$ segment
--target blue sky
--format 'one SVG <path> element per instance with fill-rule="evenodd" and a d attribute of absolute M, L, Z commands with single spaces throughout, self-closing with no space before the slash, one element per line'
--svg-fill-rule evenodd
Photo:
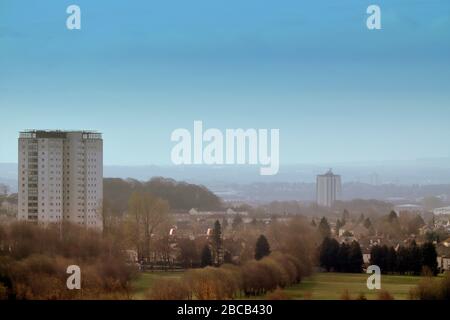
<path fill-rule="evenodd" d="M 280 164 L 339 162 L 449 157 L 450 117 L 450 1 L 425 0 L 371 1 L 357 0 L 339 1 L 257 0 L 128 1 L 46 0 L 40 1 L 0 0 L 0 162 L 17 162 L 17 132 L 26 128 L 71 129 L 96 129 L 104 133 L 104 163 L 117 165 L 170 164 L 170 133 L 177 128 L 192 128 L 194 120 L 202 120 L 205 127 L 228 128 L 280 128 Z M 70 31 L 65 28 L 66 8 L 71 4 L 80 5 L 82 13 L 82 30 Z M 382 11 L 382 30 L 370 31 L 365 27 L 368 4 L 379 4 Z"/>

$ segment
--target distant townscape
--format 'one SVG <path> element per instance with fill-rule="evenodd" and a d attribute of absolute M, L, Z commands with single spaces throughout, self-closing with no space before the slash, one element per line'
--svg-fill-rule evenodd
<path fill-rule="evenodd" d="M 329 169 L 316 176 L 314 201 L 285 200 L 250 201 L 237 197 L 231 198 L 212 191 L 203 185 L 161 177 L 142 179 L 104 178 L 103 173 L 103 142 L 101 133 L 93 131 L 55 131 L 29 130 L 20 133 L 18 141 L 18 193 L 12 192 L 6 184 L 0 185 L 0 298 L 37 299 L 79 299 L 79 293 L 65 290 L 62 268 L 71 264 L 82 265 L 84 278 L 83 298 L 127 299 L 134 298 L 163 299 L 225 299 L 259 297 L 263 296 L 272 299 L 288 299 L 286 288 L 300 288 L 297 298 L 314 298 L 314 292 L 303 292 L 302 281 L 316 276 L 344 277 L 348 274 L 361 274 L 371 265 L 377 265 L 389 281 L 408 281 L 408 293 L 393 285 L 392 292 L 384 291 L 378 295 L 358 292 L 360 298 L 368 296 L 382 299 L 399 298 L 423 299 L 430 296 L 424 285 L 432 278 L 434 297 L 441 298 L 448 281 L 436 276 L 450 271 L 450 205 L 447 195 L 431 193 L 411 201 L 406 197 L 392 197 L 390 202 L 373 199 L 346 199 L 341 176 Z M 270 191 L 271 184 L 255 186 L 255 190 Z M 333 298 L 349 298 L 350 293 L 343 291 Z M 283 184 L 273 184 L 281 193 Z"/>

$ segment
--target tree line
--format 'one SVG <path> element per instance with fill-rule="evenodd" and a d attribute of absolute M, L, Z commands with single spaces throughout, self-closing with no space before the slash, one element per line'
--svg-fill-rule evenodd
<path fill-rule="evenodd" d="M 147 298 L 158 300 L 185 300 L 196 299 L 200 300 L 227 299 L 233 299 L 237 298 L 263 295 L 274 290 L 299 283 L 303 277 L 308 275 L 308 267 L 303 266 L 300 260 L 291 255 L 275 252 L 258 260 L 251 260 L 240 266 L 229 264 L 225 264 L 219 267 L 214 267 L 208 266 L 201 269 L 193 269 L 189 270 L 179 279 L 158 279 L 147 295 Z"/>
<path fill-rule="evenodd" d="M 147 193 L 167 201 L 171 209 L 176 210 L 189 210 L 192 208 L 197 208 L 201 210 L 218 210 L 222 208 L 221 199 L 204 186 L 192 184 L 184 182 L 178 182 L 174 180 L 160 177 L 155 177 L 148 181 L 144 182 L 132 179 L 125 180 L 117 178 L 105 178 L 103 183 L 104 189 L 104 202 L 113 209 L 116 215 L 121 215 L 128 210 L 127 206 L 132 193 L 137 192 Z"/>
<path fill-rule="evenodd" d="M 123 254 L 123 247 L 116 244 L 114 240 L 97 232 L 68 223 L 44 227 L 33 224 L 21 222 L 17 222 L 9 225 L 0 225 L 0 300 L 5 299 L 15 300 L 22 299 L 28 300 L 51 299 L 126 299 L 131 297 L 130 281 L 135 273 L 133 269 L 125 263 L 126 259 Z M 81 284 L 82 290 L 67 290 L 66 283 L 68 275 L 65 271 L 69 265 L 78 265 L 82 271 Z"/>
<path fill-rule="evenodd" d="M 419 275 L 424 272 L 435 275 L 438 273 L 437 254 L 435 246 L 432 242 L 427 242 L 419 246 L 414 240 L 407 246 L 401 246 L 397 249 L 385 245 L 372 247 L 370 263 L 379 266 L 382 273 L 393 273 Z"/>
<path fill-rule="evenodd" d="M 281 223 L 275 223 L 267 232 L 267 236 L 260 234 L 256 239 L 254 247 L 248 243 L 244 246 L 254 248 L 252 259 L 233 264 L 228 261 L 224 253 L 222 228 L 220 222 L 216 221 L 208 243 L 204 247 L 202 251 L 201 264 L 202 268 L 190 269 L 178 279 L 159 279 L 150 290 L 146 296 L 150 299 L 170 300 L 175 299 L 233 299 L 237 298 L 264 295 L 270 292 L 275 293 L 277 288 L 282 288 L 298 283 L 306 276 L 312 274 L 314 232 L 307 222 L 300 218 L 292 220 L 289 224 Z M 269 244 L 269 238 L 274 242 L 274 249 Z"/>
<path fill-rule="evenodd" d="M 362 272 L 363 264 L 363 255 L 359 243 L 354 240 L 351 244 L 343 243 L 339 244 L 337 240 L 326 236 L 319 248 L 319 256 L 320 266 L 327 271 L 357 273 Z"/>

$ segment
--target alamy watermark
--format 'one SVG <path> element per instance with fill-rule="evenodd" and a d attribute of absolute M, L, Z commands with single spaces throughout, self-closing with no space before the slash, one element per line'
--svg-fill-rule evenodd
<path fill-rule="evenodd" d="M 71 5 L 67 7 L 66 12 L 67 14 L 71 14 L 67 17 L 66 21 L 66 25 L 67 29 L 72 30 L 80 30 L 81 28 L 81 10 L 79 6 L 77 5 Z"/>
<path fill-rule="evenodd" d="M 241 164 L 260 165 L 260 175 L 274 175 L 278 173 L 279 169 L 279 129 L 226 129 L 224 134 L 221 130 L 214 128 L 210 128 L 203 131 L 203 121 L 194 121 L 193 135 L 188 129 L 183 128 L 179 128 L 173 131 L 171 135 L 171 141 L 178 143 L 172 148 L 171 155 L 172 164 L 179 165 L 204 164 L 209 165 L 224 165 Z"/>
<path fill-rule="evenodd" d="M 72 4 L 67 7 L 66 12 L 69 15 L 66 20 L 66 25 L 67 29 L 72 30 L 81 30 L 81 9 L 78 5 Z M 366 21 L 366 25 L 369 30 L 381 30 L 381 9 L 379 5 L 372 4 L 367 7 L 366 12 L 369 16 Z"/>
<path fill-rule="evenodd" d="M 377 5 L 369 5 L 366 11 L 368 15 L 369 13 L 370 15 L 366 21 L 366 25 L 369 30 L 380 30 L 381 28 L 381 8 Z"/>
<path fill-rule="evenodd" d="M 67 278 L 66 283 L 66 285 L 69 290 L 72 290 L 77 289 L 77 290 L 81 289 L 81 270 L 79 266 L 75 265 L 71 265 L 67 267 L 66 273 L 71 275 Z"/>
<path fill-rule="evenodd" d="M 381 289 L 381 271 L 379 266 L 375 265 L 370 265 L 367 269 L 366 273 L 371 273 L 371 274 L 368 278 L 366 283 L 369 290 L 372 290 L 377 289 L 377 290 Z"/>

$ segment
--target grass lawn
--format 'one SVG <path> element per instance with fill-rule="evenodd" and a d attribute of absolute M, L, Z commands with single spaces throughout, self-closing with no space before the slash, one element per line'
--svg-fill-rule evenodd
<path fill-rule="evenodd" d="M 367 274 L 328 273 L 327 273 L 317 273 L 312 276 L 304 279 L 300 284 L 284 289 L 284 291 L 291 299 L 305 299 L 305 295 L 308 299 L 317 300 L 339 300 L 344 291 L 347 289 L 352 299 L 356 298 L 360 293 L 364 293 L 367 299 L 376 299 L 378 290 L 369 290 L 366 285 L 367 278 L 371 275 Z M 398 300 L 408 299 L 409 290 L 417 285 L 421 278 L 416 276 L 381 275 L 381 285 L 382 289 L 386 290 Z M 134 299 L 144 299 L 145 293 L 149 290 L 156 279 L 163 278 L 180 278 L 183 274 L 182 270 L 173 272 L 147 272 L 139 274 L 138 278 L 134 280 L 132 285 L 134 294 Z M 264 299 L 264 297 L 256 297 L 259 299 Z"/>
<path fill-rule="evenodd" d="M 183 275 L 184 271 L 170 271 L 166 272 L 162 271 L 163 272 L 144 272 L 139 274 L 137 278 L 132 282 L 133 294 L 133 298 L 140 300 L 145 298 L 146 293 L 152 286 L 155 280 L 162 278 L 179 278 Z"/>
<path fill-rule="evenodd" d="M 367 274 L 328 273 L 317 273 L 311 277 L 306 278 L 298 285 L 284 289 L 284 292 L 293 299 L 304 299 L 305 295 L 313 300 L 339 300 L 346 289 L 354 300 L 361 292 L 365 295 L 367 299 L 376 299 L 379 290 L 369 290 L 366 285 L 367 278 L 371 275 Z M 408 299 L 409 290 L 417 285 L 421 278 L 416 276 L 381 275 L 381 289 L 386 290 L 398 300 Z"/>

